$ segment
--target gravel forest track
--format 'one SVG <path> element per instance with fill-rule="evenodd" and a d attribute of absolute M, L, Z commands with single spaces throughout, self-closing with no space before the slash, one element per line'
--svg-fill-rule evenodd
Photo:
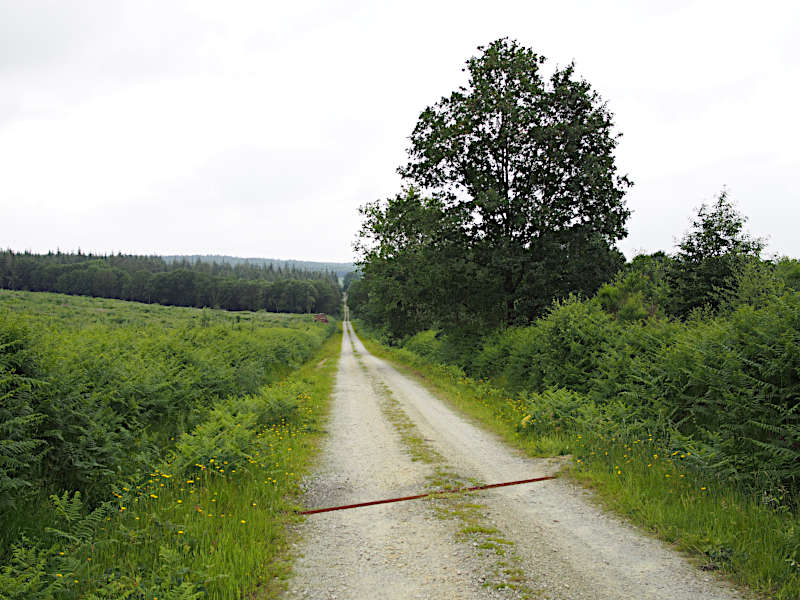
<path fill-rule="evenodd" d="M 467 498 L 420 500 L 312 515 L 297 527 L 301 541 L 295 546 L 295 574 L 286 593 L 286 598 L 343 599 L 400 598 L 523 598 L 622 600 L 632 599 L 679 600 L 743 598 L 713 574 L 699 571 L 674 551 L 590 503 L 587 491 L 561 478 L 537 483 L 478 492 Z M 440 487 L 443 472 L 449 481 L 491 483 L 552 475 L 559 469 L 560 460 L 527 458 L 450 409 L 420 384 L 369 353 L 346 321 L 328 431 L 317 473 L 305 481 L 307 508 L 326 507 L 415 494 Z"/>

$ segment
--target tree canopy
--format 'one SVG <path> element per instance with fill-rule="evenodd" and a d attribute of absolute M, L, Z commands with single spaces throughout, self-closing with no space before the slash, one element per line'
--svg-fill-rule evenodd
<path fill-rule="evenodd" d="M 357 246 L 361 253 L 364 282 L 373 312 L 384 302 L 385 311 L 398 311 L 443 327 L 490 326 L 527 322 L 548 307 L 553 298 L 575 292 L 592 293 L 619 268 L 623 259 L 613 244 L 626 235 L 625 226 L 629 213 L 622 200 L 630 180 L 617 174 L 613 153 L 618 137 L 612 131 L 612 114 L 586 81 L 575 77 L 574 65 L 554 69 L 547 78 L 542 72 L 545 58 L 505 38 L 494 41 L 465 63 L 469 82 L 423 111 L 412 133 L 407 164 L 398 169 L 409 187 L 390 201 L 370 203 L 362 209 L 365 219 Z"/>
<path fill-rule="evenodd" d="M 331 272 L 311 271 L 289 267 L 282 268 L 273 264 L 254 264 L 243 261 L 238 264 L 195 261 L 168 261 L 156 256 L 74 254 L 57 252 L 47 254 L 17 253 L 0 250 L 0 288 L 35 291 L 45 291 L 184 306 L 215 307 L 231 310 L 266 310 L 274 312 L 318 312 L 339 313 L 341 298 L 341 289 L 336 274 Z"/>
<path fill-rule="evenodd" d="M 737 286 L 737 275 L 747 262 L 759 258 L 764 246 L 763 240 L 752 237 L 744 232 L 745 217 L 739 213 L 723 191 L 712 204 L 702 204 L 690 229 L 683 237 L 668 275 L 674 299 L 672 310 L 676 315 L 685 316 L 694 309 L 707 306 L 714 310 Z"/>

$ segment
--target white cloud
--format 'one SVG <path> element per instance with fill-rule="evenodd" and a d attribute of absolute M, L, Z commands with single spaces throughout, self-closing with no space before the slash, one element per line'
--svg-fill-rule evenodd
<path fill-rule="evenodd" d="M 795 3 L 684 2 L 649 5 L 633 1 L 616 3 L 428 2 L 385 3 L 347 2 L 261 3 L 90 1 L 79 3 L 0 0 L 0 220 L 4 246 L 37 250 L 82 248 L 102 251 L 216 253 L 328 260 L 349 260 L 361 203 L 396 193 L 400 183 L 394 169 L 403 162 L 407 138 L 420 111 L 463 82 L 462 65 L 478 45 L 507 34 L 562 65 L 572 60 L 608 103 L 624 136 L 618 150 L 620 167 L 637 182 L 628 199 L 634 212 L 625 251 L 667 249 L 685 229 L 693 209 L 727 184 L 758 235 L 771 235 L 772 251 L 800 256 L 800 243 L 789 229 L 800 217 L 792 174 L 800 161 L 795 103 L 800 91 L 800 44 L 792 33 L 800 11 Z"/>

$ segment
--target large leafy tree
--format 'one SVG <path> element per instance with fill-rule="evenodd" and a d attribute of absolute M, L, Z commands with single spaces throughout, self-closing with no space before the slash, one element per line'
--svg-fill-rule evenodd
<path fill-rule="evenodd" d="M 531 315 L 518 314 L 519 288 L 541 285 L 561 274 L 543 267 L 568 237 L 574 249 L 577 239 L 590 240 L 584 246 L 611 246 L 625 235 L 625 221 L 629 215 L 622 198 L 630 182 L 617 174 L 613 153 L 618 137 L 612 131 L 612 115 L 588 83 L 575 77 L 573 65 L 555 69 L 548 78 L 541 73 L 546 59 L 508 39 L 498 39 L 467 61 L 468 83 L 423 111 L 411 136 L 408 163 L 399 172 L 410 181 L 441 196 L 449 208 L 458 207 L 465 219 L 462 225 L 478 259 L 494 271 L 504 292 L 505 315 L 508 320 Z"/>
<path fill-rule="evenodd" d="M 453 263 L 435 267 L 444 277 L 429 277 L 426 283 L 452 291 L 430 308 L 440 324 L 454 319 L 463 325 L 465 309 L 475 320 L 488 324 L 523 322 L 539 314 L 554 296 L 576 291 L 591 293 L 621 264 L 613 243 L 625 236 L 625 221 L 629 215 L 622 198 L 630 183 L 625 176 L 618 176 L 613 154 L 618 139 L 612 130 L 612 115 L 587 82 L 575 77 L 573 65 L 554 69 L 548 77 L 541 72 L 546 59 L 508 39 L 498 39 L 467 61 L 468 83 L 422 112 L 410 138 L 409 162 L 398 170 L 405 180 L 436 201 L 440 217 L 428 219 L 435 227 L 427 233 L 436 243 L 436 260 L 455 259 Z M 402 233 L 406 223 L 389 218 L 398 198 L 385 203 L 367 206 L 367 233 L 392 249 L 392 256 L 403 255 L 410 242 Z M 364 252 L 365 266 L 387 254 Z M 589 265 L 593 267 L 584 278 L 580 270 Z M 469 281 L 457 281 L 463 274 Z"/>

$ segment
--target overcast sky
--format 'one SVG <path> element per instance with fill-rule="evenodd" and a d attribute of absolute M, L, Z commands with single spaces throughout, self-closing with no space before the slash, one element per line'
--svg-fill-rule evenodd
<path fill-rule="evenodd" d="M 621 248 L 629 257 L 638 251 L 672 250 L 700 203 L 713 200 L 725 185 L 756 236 L 768 237 L 768 253 L 800 257 L 800 117 L 800 2 L 641 2 L 520 1 L 274 2 L 0 0 L 0 246 L 17 250 L 73 250 L 157 254 L 217 254 L 333 261 L 351 261 L 360 204 L 395 194 L 402 184 L 394 169 L 404 163 L 408 137 L 420 112 L 466 81 L 462 63 L 481 45 L 507 35 L 561 66 L 571 61 L 607 103 L 623 136 L 617 151 L 618 165 L 636 183 L 626 197 L 633 214 Z"/>

